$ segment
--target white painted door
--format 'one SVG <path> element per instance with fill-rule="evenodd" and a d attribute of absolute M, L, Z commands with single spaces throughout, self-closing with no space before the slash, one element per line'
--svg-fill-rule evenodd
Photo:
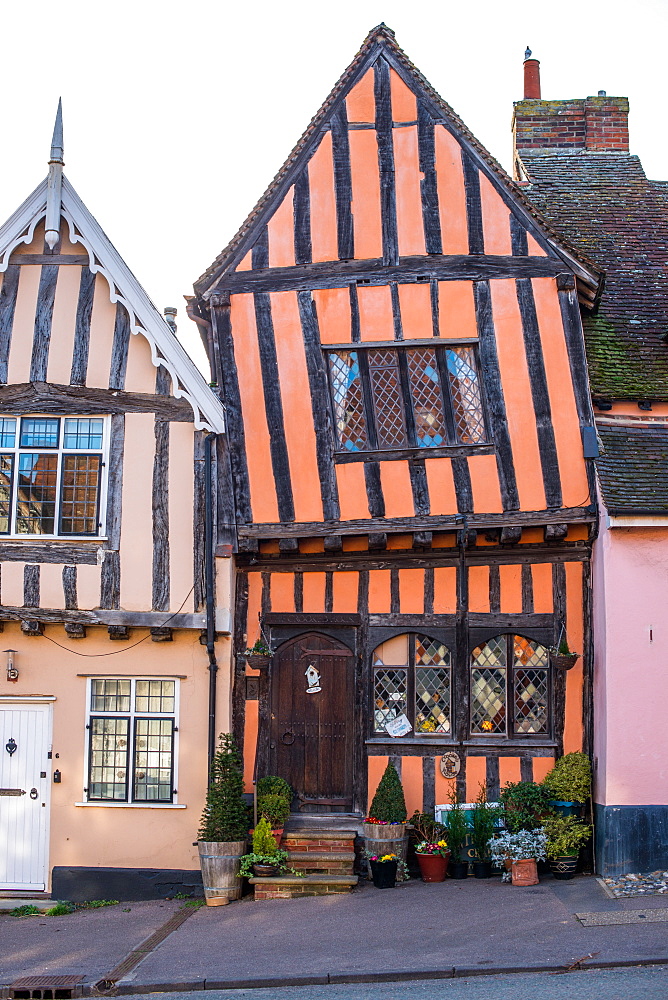
<path fill-rule="evenodd" d="M 51 704 L 0 703 L 0 889 L 44 890 L 46 886 L 48 851 L 50 762 L 47 757 L 51 730 Z"/>

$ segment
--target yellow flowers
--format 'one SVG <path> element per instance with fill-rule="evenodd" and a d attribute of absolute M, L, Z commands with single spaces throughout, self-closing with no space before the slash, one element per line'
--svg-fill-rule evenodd
<path fill-rule="evenodd" d="M 380 859 L 381 862 L 384 862 L 397 860 L 397 855 L 393 853 L 389 854 L 387 854 L 382 856 Z"/>
<path fill-rule="evenodd" d="M 489 720 L 484 720 L 481 725 L 482 730 L 488 732 L 492 730 L 493 726 L 492 727 L 492 722 Z"/>

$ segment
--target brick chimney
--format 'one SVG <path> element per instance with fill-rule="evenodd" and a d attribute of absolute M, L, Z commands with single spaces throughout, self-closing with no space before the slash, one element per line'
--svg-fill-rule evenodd
<path fill-rule="evenodd" d="M 512 126 L 515 151 L 529 150 L 558 149 L 577 151 L 629 153 L 628 119 L 629 103 L 626 97 L 608 97 L 604 91 L 599 91 L 597 96 L 583 99 L 549 101 L 540 99 L 539 61 L 531 58 L 531 51 L 527 49 L 524 62 L 524 100 L 514 103 Z"/>

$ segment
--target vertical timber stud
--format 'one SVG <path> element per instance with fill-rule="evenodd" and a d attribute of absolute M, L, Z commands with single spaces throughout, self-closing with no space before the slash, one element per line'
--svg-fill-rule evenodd
<path fill-rule="evenodd" d="M 516 481 L 497 352 L 489 281 L 474 282 L 474 291 L 476 318 L 479 338 L 480 361 L 490 417 L 492 436 L 495 443 L 496 456 L 502 502 L 504 512 L 519 510 L 519 498 Z"/>
<path fill-rule="evenodd" d="M 353 807 L 365 813 L 369 806 L 368 799 L 368 760 L 366 746 L 366 740 L 369 730 L 372 711 L 371 677 L 371 651 L 369 647 L 368 609 L 369 605 L 369 570 L 361 569 L 358 576 L 358 589 L 357 610 L 360 616 L 361 623 L 357 631 L 357 639 L 355 709 L 355 770 L 354 779 L 355 799 Z"/>
<path fill-rule="evenodd" d="M 216 744 L 216 692 L 218 667 L 215 652 L 215 584 L 214 561 L 214 492 L 212 450 L 216 437 L 216 433 L 211 433 L 206 436 L 204 443 L 204 475 L 205 509 L 204 556 L 205 570 L 204 574 L 206 619 L 206 646 L 209 663 L 208 748 L 208 774 L 210 779 Z"/>
<path fill-rule="evenodd" d="M 76 565 L 64 565 L 62 572 L 63 589 L 65 608 L 68 610 L 75 610 L 78 608 L 77 587 L 77 569 Z"/>
<path fill-rule="evenodd" d="M 85 385 L 86 381 L 89 351 L 91 317 L 96 279 L 96 275 L 86 266 L 82 267 L 76 316 L 74 341 L 70 381 L 71 385 Z"/>
<path fill-rule="evenodd" d="M 11 343 L 14 317 L 20 272 L 20 266 L 11 264 L 6 267 L 0 291 L 0 384 L 7 384 L 8 361 Z"/>
<path fill-rule="evenodd" d="M 425 105 L 424 101 L 418 99 L 418 131 L 419 165 L 422 176 L 420 182 L 425 245 L 427 254 L 442 254 L 442 244 L 435 163 L 435 149 L 434 122 Z"/>
<path fill-rule="evenodd" d="M 435 809 L 435 760 L 433 756 L 424 756 L 422 760 L 423 784 L 423 796 L 422 811 L 433 814 Z"/>
<path fill-rule="evenodd" d="M 125 382 L 128 358 L 130 331 L 130 319 L 127 311 L 121 303 L 117 301 L 115 323 L 109 379 L 109 389 L 124 390 Z"/>
<path fill-rule="evenodd" d="M 526 229 L 517 217 L 511 211 L 510 216 L 511 250 L 513 256 L 528 256 L 528 242 Z"/>
<path fill-rule="evenodd" d="M 42 265 L 39 285 L 35 316 L 30 375 L 30 382 L 46 382 L 49 351 L 54 301 L 59 269 L 58 265 Z"/>
<path fill-rule="evenodd" d="M 455 737 L 459 744 L 463 745 L 468 737 L 469 723 L 469 666 L 468 633 L 468 614 L 469 598 L 468 569 L 466 557 L 466 540 L 467 534 L 466 523 L 457 531 L 457 540 L 459 557 L 457 571 L 456 643 L 454 690 L 460 692 L 459 700 L 461 705 Z M 457 775 L 456 788 L 458 798 L 464 802 L 466 798 L 466 755 L 462 752 L 460 769 Z"/>
<path fill-rule="evenodd" d="M 152 499 L 152 533 L 153 547 L 152 570 L 152 608 L 157 611 L 168 611 L 170 606 L 169 509 L 169 422 L 156 416 L 154 423 L 155 449 L 153 468 Z"/>
<path fill-rule="evenodd" d="M 207 497 L 206 470 L 206 447 L 205 443 L 206 435 L 204 431 L 195 431 L 194 436 L 193 514 L 193 583 L 194 587 L 193 596 L 194 611 L 200 611 L 205 604 L 206 596 L 205 574 L 206 544 L 201 528 L 205 522 Z"/>
<path fill-rule="evenodd" d="M 484 242 L 479 173 L 478 168 L 466 151 L 462 147 L 462 158 L 466 198 L 466 204 L 468 231 L 469 253 L 473 255 L 484 255 Z"/>
<path fill-rule="evenodd" d="M 305 166 L 295 181 L 294 188 L 293 215 L 294 221 L 294 241 L 295 265 L 310 263 L 312 258 L 311 230 L 310 191 L 308 170 Z"/>
<path fill-rule="evenodd" d="M 101 570 L 101 589 L 100 608 L 118 610 L 120 606 L 120 540 L 122 512 L 123 462 L 124 453 L 125 421 L 125 414 L 112 414 L 110 420 L 110 442 L 108 474 L 106 529 L 107 541 L 104 550 L 104 559 Z"/>
<path fill-rule="evenodd" d="M 500 773 L 499 760 L 498 756 L 487 756 L 486 761 L 486 789 L 488 801 L 497 801 L 500 793 Z"/>
<path fill-rule="evenodd" d="M 523 614 L 532 614 L 534 610 L 533 580 L 531 566 L 529 563 L 523 563 L 521 571 L 522 607 Z"/>
<path fill-rule="evenodd" d="M 562 670 L 555 670 L 553 674 L 554 722 L 554 737 L 557 743 L 557 757 L 563 756 L 563 743 L 565 716 L 566 683 L 567 673 Z M 553 562 L 552 571 L 554 616 L 555 620 L 555 633 L 554 642 L 558 642 L 562 621 L 567 629 L 566 615 L 566 576 L 564 562 Z"/>
<path fill-rule="evenodd" d="M 383 264 L 395 266 L 398 262 L 398 242 L 395 185 L 394 161 L 390 83 L 390 66 L 383 56 L 379 56 L 374 64 L 374 82 L 379 171 L 380 175 L 382 240 L 383 246 Z"/>
<path fill-rule="evenodd" d="M 332 117 L 331 124 L 336 199 L 338 254 L 340 260 L 350 260 L 354 258 L 354 235 L 351 205 L 352 201 L 352 188 L 348 126 L 345 101 L 342 101 Z"/>

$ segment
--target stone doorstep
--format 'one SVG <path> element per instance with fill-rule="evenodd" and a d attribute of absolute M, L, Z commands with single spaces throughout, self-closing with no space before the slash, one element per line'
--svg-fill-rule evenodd
<path fill-rule="evenodd" d="M 298 870 L 306 872 L 319 872 L 346 875 L 352 875 L 353 866 L 355 858 L 354 852 L 326 852 L 309 851 L 301 852 L 289 851 L 289 863 Z"/>
<path fill-rule="evenodd" d="M 333 875 L 321 876 L 308 875 L 303 878 L 285 875 L 269 877 L 253 877 L 248 880 L 254 887 L 255 901 L 272 898 L 289 898 L 347 892 L 357 884 L 358 880 L 356 876 L 337 876 Z"/>

